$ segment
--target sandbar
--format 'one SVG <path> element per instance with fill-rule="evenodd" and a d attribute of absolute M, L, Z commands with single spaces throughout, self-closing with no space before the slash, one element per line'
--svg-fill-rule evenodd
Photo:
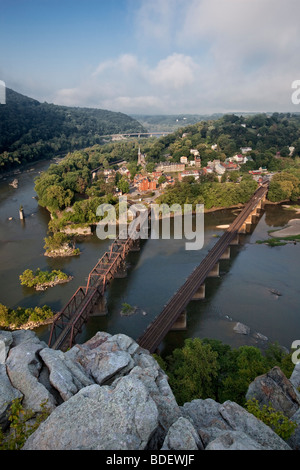
<path fill-rule="evenodd" d="M 273 237 L 280 238 L 298 235 L 300 235 L 300 219 L 291 219 L 286 227 L 280 230 L 271 233 L 270 235 Z"/>

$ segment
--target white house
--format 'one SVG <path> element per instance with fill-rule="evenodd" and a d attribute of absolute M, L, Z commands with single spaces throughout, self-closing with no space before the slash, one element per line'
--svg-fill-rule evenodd
<path fill-rule="evenodd" d="M 252 148 L 250 147 L 244 147 L 246 148 L 241 148 L 242 154 L 245 154 L 252 151 Z"/>
<path fill-rule="evenodd" d="M 219 160 L 215 160 L 214 163 L 214 167 L 215 171 L 218 175 L 222 175 L 224 174 L 226 170 L 224 166 L 221 164 Z"/>

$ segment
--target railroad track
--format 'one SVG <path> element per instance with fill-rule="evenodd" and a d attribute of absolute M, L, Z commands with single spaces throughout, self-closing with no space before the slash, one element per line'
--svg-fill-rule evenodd
<path fill-rule="evenodd" d="M 238 215 L 234 221 L 221 237 L 205 258 L 194 270 L 185 282 L 179 289 L 165 306 L 162 311 L 148 327 L 143 334 L 137 341 L 141 347 L 148 350 L 152 353 L 159 347 L 160 343 L 184 310 L 193 297 L 195 293 L 203 283 L 226 249 L 232 241 L 238 234 L 240 229 L 246 220 L 256 207 L 259 202 L 268 190 L 268 186 L 262 186 L 256 191 L 251 199 L 245 206 L 242 212 Z"/>

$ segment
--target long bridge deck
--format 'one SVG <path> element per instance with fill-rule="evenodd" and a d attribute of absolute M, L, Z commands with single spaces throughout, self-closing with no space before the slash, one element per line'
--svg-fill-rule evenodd
<path fill-rule="evenodd" d="M 266 195 L 268 191 L 268 185 L 263 185 L 255 192 L 251 199 L 246 205 L 230 226 L 219 239 L 218 241 L 210 251 L 202 262 L 195 269 L 186 281 L 165 306 L 163 310 L 147 328 L 143 334 L 137 341 L 141 347 L 148 350 L 152 353 L 156 351 L 159 346 L 166 335 L 170 330 L 193 297 L 197 291 L 202 285 L 227 248 L 238 235 L 245 222 L 260 202 Z"/>

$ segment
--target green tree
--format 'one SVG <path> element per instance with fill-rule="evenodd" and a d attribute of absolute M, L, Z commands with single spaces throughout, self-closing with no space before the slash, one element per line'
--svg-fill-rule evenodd
<path fill-rule="evenodd" d="M 119 182 L 118 185 L 119 190 L 124 194 L 130 193 L 129 192 L 130 186 L 128 181 L 127 179 L 123 177 Z"/>
<path fill-rule="evenodd" d="M 65 234 L 61 232 L 57 232 L 50 236 L 45 238 L 45 242 L 44 249 L 48 251 L 49 250 L 50 251 L 59 249 L 64 245 L 70 241 L 69 237 Z"/>
<path fill-rule="evenodd" d="M 174 350 L 171 356 L 166 359 L 167 371 L 170 380 L 170 384 L 175 395 L 179 405 L 197 398 L 202 398 L 215 397 L 213 386 L 213 381 L 217 376 L 219 367 L 217 361 L 217 353 L 213 351 L 209 344 L 204 344 L 199 338 L 187 339 L 183 348 Z"/>

